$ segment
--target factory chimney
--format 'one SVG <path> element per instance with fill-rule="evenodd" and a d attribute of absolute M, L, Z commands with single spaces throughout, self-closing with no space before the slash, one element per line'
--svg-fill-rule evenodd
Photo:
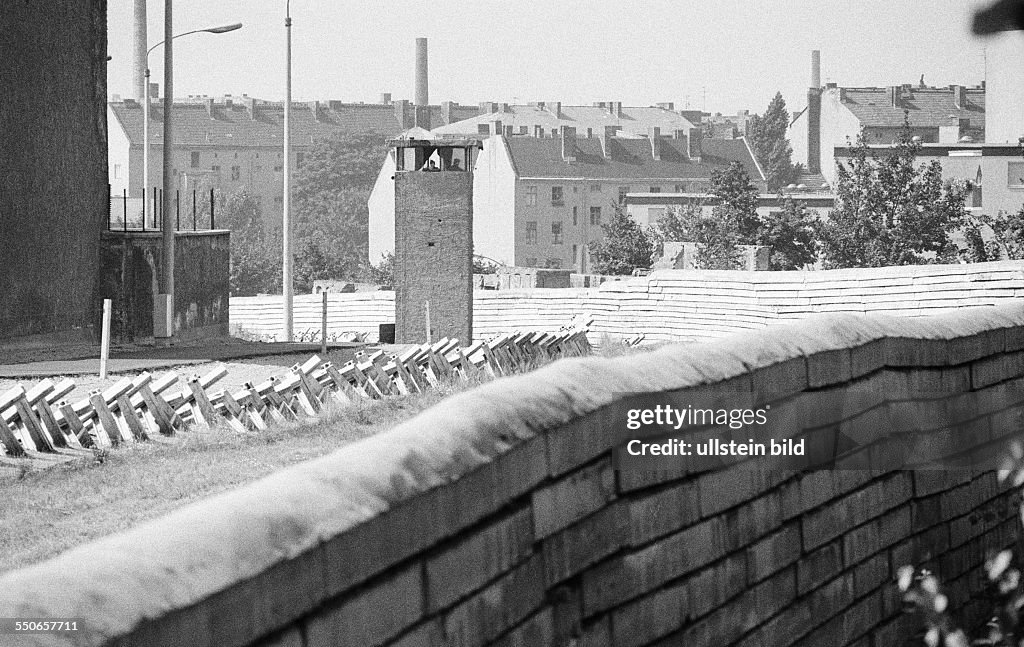
<path fill-rule="evenodd" d="M 810 88 L 821 88 L 820 65 L 820 50 L 811 50 L 811 71 Z"/>
<path fill-rule="evenodd" d="M 428 69 L 427 38 L 416 38 L 416 66 L 415 89 L 415 104 L 419 106 L 425 106 L 429 105 L 428 94 Z"/>
<path fill-rule="evenodd" d="M 134 0 L 133 33 L 133 60 L 132 91 L 137 101 L 142 102 L 146 97 L 146 82 L 145 78 L 147 45 L 147 27 L 146 0 Z"/>

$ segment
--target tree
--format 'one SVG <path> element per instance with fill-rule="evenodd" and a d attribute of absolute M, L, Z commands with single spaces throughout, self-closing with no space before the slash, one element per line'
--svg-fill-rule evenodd
<path fill-rule="evenodd" d="M 1024 206 L 1014 214 L 1001 211 L 995 216 L 981 215 L 968 217 L 963 232 L 967 248 L 964 255 L 969 262 L 997 261 L 1002 259 L 1013 260 L 1024 260 Z"/>
<path fill-rule="evenodd" d="M 637 268 L 650 268 L 653 246 L 650 236 L 635 221 L 630 218 L 621 206 L 613 204 L 614 214 L 610 221 L 601 225 L 604 232 L 604 240 L 590 242 L 589 247 L 594 272 L 599 274 L 618 275 L 629 275 Z"/>
<path fill-rule="evenodd" d="M 295 244 L 303 263 L 306 277 L 345 279 L 355 278 L 366 258 L 368 243 L 368 212 L 367 201 L 385 155 L 385 136 L 374 133 L 352 135 L 317 141 L 306 155 L 296 174 L 294 193 L 295 215 Z M 329 277 L 321 275 L 332 272 L 344 272 Z"/>
<path fill-rule="evenodd" d="M 789 124 L 789 115 L 781 92 L 777 92 L 763 115 L 753 115 L 748 122 L 747 131 L 748 137 L 756 158 L 765 173 L 769 191 L 774 191 L 792 182 L 796 176 L 796 169 L 792 162 L 792 149 L 786 136 Z"/>
<path fill-rule="evenodd" d="M 956 256 L 956 248 L 949 235 L 963 224 L 966 213 L 964 205 L 969 186 L 962 182 L 943 183 L 939 161 L 914 167 L 921 144 L 911 139 L 908 121 L 905 117 L 904 128 L 897 143 L 878 159 L 873 156 L 862 134 L 858 138 L 849 167 L 839 163 L 836 191 L 837 205 L 823 225 L 821 232 L 825 264 L 827 268 L 888 266 L 952 261 Z"/>
<path fill-rule="evenodd" d="M 214 194 L 217 203 L 218 225 L 231 230 L 230 273 L 230 291 L 233 296 L 249 296 L 262 293 L 279 291 L 281 283 L 281 260 L 279 239 L 271 232 L 265 232 L 261 205 L 258 196 L 252 195 L 244 188 L 230 195 Z"/>
<path fill-rule="evenodd" d="M 731 162 L 725 170 L 716 169 L 712 172 L 711 179 L 712 193 L 721 200 L 720 206 L 714 210 L 718 219 L 726 218 L 733 221 L 727 229 L 735 229 L 737 237 L 733 244 L 757 244 L 757 236 L 761 225 L 757 212 L 758 193 L 756 189 L 751 183 L 748 173 L 740 162 Z"/>
<path fill-rule="evenodd" d="M 395 266 L 395 258 L 392 252 L 383 253 L 380 262 L 376 265 L 370 264 L 364 267 L 363 275 L 363 279 L 371 283 L 375 283 L 383 290 L 390 290 L 394 289 Z"/>
<path fill-rule="evenodd" d="M 665 216 L 653 227 L 651 236 L 661 246 L 667 241 L 690 242 L 697 244 L 697 252 L 694 259 L 695 269 L 737 269 L 741 266 L 737 248 L 738 233 L 736 229 L 736 220 L 732 215 L 732 208 L 719 206 L 713 209 L 711 216 L 704 216 L 702 205 L 688 205 L 668 209 Z"/>
<path fill-rule="evenodd" d="M 768 246 L 771 250 L 769 266 L 769 270 L 798 270 L 814 264 L 818 257 L 818 231 L 820 227 L 818 220 L 808 212 L 804 204 L 786 197 L 781 211 L 771 213 L 762 218 L 758 238 L 759 244 Z"/>

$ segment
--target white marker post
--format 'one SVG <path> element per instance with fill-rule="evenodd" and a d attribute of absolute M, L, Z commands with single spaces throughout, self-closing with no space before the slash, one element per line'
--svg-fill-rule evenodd
<path fill-rule="evenodd" d="M 431 334 L 430 302 L 425 300 L 425 309 L 426 343 L 432 343 Z"/>
<path fill-rule="evenodd" d="M 325 288 L 322 292 L 322 320 L 321 343 L 321 355 L 326 357 L 327 351 L 327 337 L 328 329 L 327 318 L 328 296 L 328 292 Z"/>
<path fill-rule="evenodd" d="M 111 316 L 111 311 L 112 303 L 111 299 L 104 299 L 103 306 L 102 332 L 101 343 L 100 370 L 99 379 L 106 379 L 107 375 L 107 363 L 109 355 Z"/>

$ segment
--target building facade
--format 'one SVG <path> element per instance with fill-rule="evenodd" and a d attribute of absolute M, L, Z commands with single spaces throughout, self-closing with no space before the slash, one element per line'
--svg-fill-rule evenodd
<path fill-rule="evenodd" d="M 177 188 L 187 193 L 218 188 L 230 193 L 245 188 L 260 197 L 265 217 L 272 219 L 281 215 L 283 199 L 283 103 L 226 96 L 222 98 L 195 97 L 175 103 L 175 142 L 172 154 L 172 173 L 177 179 Z M 446 102 L 438 106 L 416 106 L 405 100 L 391 102 L 386 95 L 380 104 L 344 103 L 337 101 L 293 102 L 291 116 L 291 168 L 296 169 L 317 140 L 357 133 L 375 133 L 388 138 L 414 126 L 429 127 L 432 120 L 461 120 L 477 113 L 478 108 Z M 109 103 L 110 144 L 108 151 L 109 181 L 112 195 L 141 199 L 143 188 L 162 185 L 163 106 L 154 102 L 150 109 L 150 148 L 148 181 L 143 182 L 143 109 L 141 103 L 128 99 Z"/>
<path fill-rule="evenodd" d="M 474 166 L 473 189 L 474 217 L 473 237 L 475 253 L 505 265 L 570 269 L 586 273 L 591 267 L 587 245 L 604 237 L 602 224 L 607 223 L 630 193 L 641 191 L 651 193 L 700 193 L 710 190 L 712 172 L 725 169 L 733 161 L 743 164 L 756 187 L 766 191 L 764 175 L 745 140 L 706 140 L 699 127 L 676 131 L 666 137 L 655 127 L 644 137 L 620 137 L 612 126 L 597 137 L 579 137 L 572 127 L 562 126 L 558 137 L 491 136 L 483 141 L 483 147 Z M 394 248 L 394 199 L 394 158 L 386 161 L 369 201 L 370 218 L 369 231 L 370 259 L 374 261 Z"/>

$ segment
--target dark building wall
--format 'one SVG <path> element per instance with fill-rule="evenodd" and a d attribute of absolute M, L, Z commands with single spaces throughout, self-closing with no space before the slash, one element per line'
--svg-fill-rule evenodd
<path fill-rule="evenodd" d="M 29 2 L 4 2 L 0 14 L 0 118 L 3 127 L 0 146 L 0 343 L 28 336 L 70 332 L 87 334 L 96 321 L 100 234 L 107 210 L 106 55 L 106 0 L 37 0 Z"/>
<path fill-rule="evenodd" d="M 443 337 L 457 338 L 467 345 L 472 339 L 472 174 L 468 172 L 396 172 L 395 179 L 395 246 L 396 342 L 401 343 L 422 343 L 426 341 L 425 301 L 430 303 L 431 337 L 434 342 Z"/>
<path fill-rule="evenodd" d="M 175 336 L 181 339 L 228 334 L 229 258 L 229 233 L 225 231 L 206 232 L 178 232 L 175 246 Z M 103 235 L 101 272 L 103 277 L 101 296 L 113 299 L 112 334 L 116 340 L 129 341 L 153 336 L 153 302 L 161 266 L 161 237 L 159 233 L 128 233 L 110 232 Z"/>

